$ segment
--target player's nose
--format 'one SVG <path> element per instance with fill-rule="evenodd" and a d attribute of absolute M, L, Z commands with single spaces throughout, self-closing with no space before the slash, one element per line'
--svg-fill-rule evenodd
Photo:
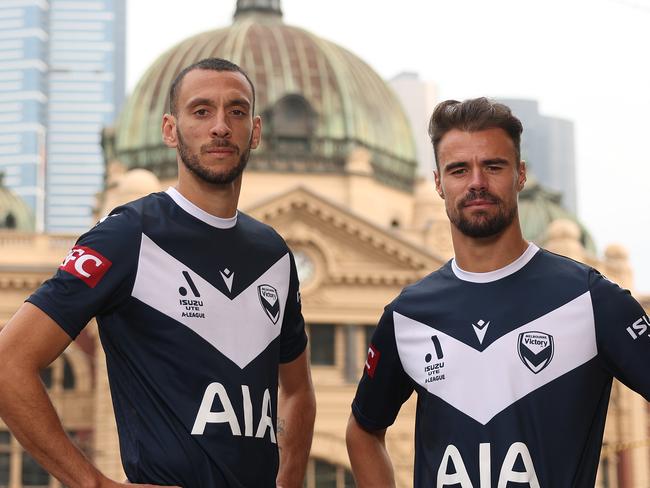
<path fill-rule="evenodd" d="M 227 138 L 231 136 L 232 132 L 230 127 L 226 116 L 224 111 L 219 111 L 210 130 L 211 135 L 216 138 Z"/>

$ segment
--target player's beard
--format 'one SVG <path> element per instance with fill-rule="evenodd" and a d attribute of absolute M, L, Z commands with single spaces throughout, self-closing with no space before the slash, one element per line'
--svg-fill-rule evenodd
<path fill-rule="evenodd" d="M 470 192 L 459 202 L 453 212 L 447 210 L 448 217 L 453 225 L 463 234 L 469 237 L 476 238 L 482 238 L 491 237 L 500 233 L 511 225 L 518 213 L 516 202 L 509 209 L 503 201 L 488 192 L 484 190 L 479 192 Z M 469 217 L 465 215 L 462 211 L 467 203 L 477 199 L 488 200 L 496 205 L 496 212 L 492 214 L 483 211 L 475 212 Z"/>
<path fill-rule="evenodd" d="M 244 151 L 242 152 L 239 147 L 223 139 L 216 139 L 209 143 L 201 146 L 198 154 L 192 152 L 186 144 L 179 128 L 177 126 L 177 134 L 178 142 L 177 149 L 181 160 L 188 170 L 207 183 L 223 185 L 232 183 L 242 174 L 246 166 L 250 156 L 252 138 L 252 134 Z M 240 156 L 236 165 L 224 171 L 217 168 L 214 169 L 206 166 L 201 163 L 201 154 L 206 154 L 208 150 L 217 147 L 226 147 L 231 148 Z"/>

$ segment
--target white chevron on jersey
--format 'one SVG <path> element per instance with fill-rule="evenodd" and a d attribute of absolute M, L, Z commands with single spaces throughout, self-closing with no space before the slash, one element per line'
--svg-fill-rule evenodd
<path fill-rule="evenodd" d="M 590 294 L 586 292 L 566 304 L 504 335 L 481 352 L 434 328 L 394 312 L 395 335 L 400 360 L 406 373 L 429 392 L 484 425 L 500 412 L 523 397 L 567 373 L 596 356 L 597 350 L 593 312 Z M 520 358 L 518 352 L 518 339 L 520 334 L 526 332 L 541 332 L 552 335 L 555 349 L 552 359 L 545 368 L 535 373 L 528 368 Z M 426 356 L 430 360 L 434 349 L 431 337 L 436 335 L 443 351 L 436 369 L 445 376 L 436 381 L 425 383 L 428 376 Z M 492 319 L 492 327 L 496 326 Z"/>
<path fill-rule="evenodd" d="M 243 369 L 267 347 L 280 333 L 289 288 L 290 260 L 288 252 L 282 257 L 245 290 L 232 300 L 217 289 L 191 269 L 156 245 L 150 238 L 143 234 L 140 251 L 137 273 L 132 296 L 194 331 L 236 364 Z M 280 317 L 274 325 L 260 303 L 258 288 L 262 285 L 270 285 L 276 289 L 280 305 Z M 185 308 L 179 302 L 184 298 L 201 303 L 198 316 L 182 317 Z M 189 287 L 183 275 L 184 270 L 189 275 L 201 297 L 194 296 L 191 290 L 186 297 L 179 296 L 179 286 Z"/>

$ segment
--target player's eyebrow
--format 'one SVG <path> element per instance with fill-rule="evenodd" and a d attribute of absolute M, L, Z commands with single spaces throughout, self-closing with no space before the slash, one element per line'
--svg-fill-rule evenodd
<path fill-rule="evenodd" d="M 250 102 L 247 100 L 243 98 L 238 98 L 230 100 L 226 105 L 227 107 L 236 106 L 250 107 Z"/>
<path fill-rule="evenodd" d="M 214 100 L 207 98 L 203 97 L 199 97 L 190 100 L 187 105 L 188 108 L 192 108 L 198 106 L 204 105 L 212 107 L 216 105 Z M 247 99 L 243 98 L 233 98 L 226 103 L 226 107 L 239 106 L 248 108 L 252 105 Z"/>
<path fill-rule="evenodd" d="M 485 165 L 488 164 L 495 165 L 493 164 L 504 165 L 508 165 L 509 161 L 508 160 L 504 158 L 497 157 L 495 158 L 486 159 L 480 162 Z"/>
<path fill-rule="evenodd" d="M 510 162 L 505 158 L 496 157 L 492 158 L 486 159 L 480 161 L 480 165 L 494 165 L 507 166 Z M 453 171 L 457 169 L 466 167 L 469 164 L 465 161 L 456 161 L 445 164 L 444 170 L 447 172 Z"/>
<path fill-rule="evenodd" d="M 455 161 L 457 162 L 452 162 L 445 165 L 444 169 L 446 172 L 450 171 L 467 166 L 467 162 L 461 161 Z"/>
<path fill-rule="evenodd" d="M 195 98 L 193 99 L 192 99 L 188 102 L 187 107 L 194 107 L 202 105 L 214 106 L 214 101 L 208 98 Z"/>

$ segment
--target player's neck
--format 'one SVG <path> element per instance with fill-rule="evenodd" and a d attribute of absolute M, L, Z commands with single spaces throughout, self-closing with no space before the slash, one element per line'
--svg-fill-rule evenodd
<path fill-rule="evenodd" d="M 525 252 L 529 244 L 522 235 L 518 219 L 515 219 L 509 227 L 499 234 L 486 238 L 473 238 L 465 235 L 452 225 L 452 236 L 456 265 L 465 271 L 479 273 L 493 271 L 504 267 L 516 260 Z"/>
<path fill-rule="evenodd" d="M 193 204 L 211 215 L 221 218 L 231 218 L 236 214 L 241 185 L 241 176 L 231 183 L 222 185 L 214 185 L 187 174 L 183 174 L 179 172 L 179 179 L 176 187 L 177 191 Z"/>

